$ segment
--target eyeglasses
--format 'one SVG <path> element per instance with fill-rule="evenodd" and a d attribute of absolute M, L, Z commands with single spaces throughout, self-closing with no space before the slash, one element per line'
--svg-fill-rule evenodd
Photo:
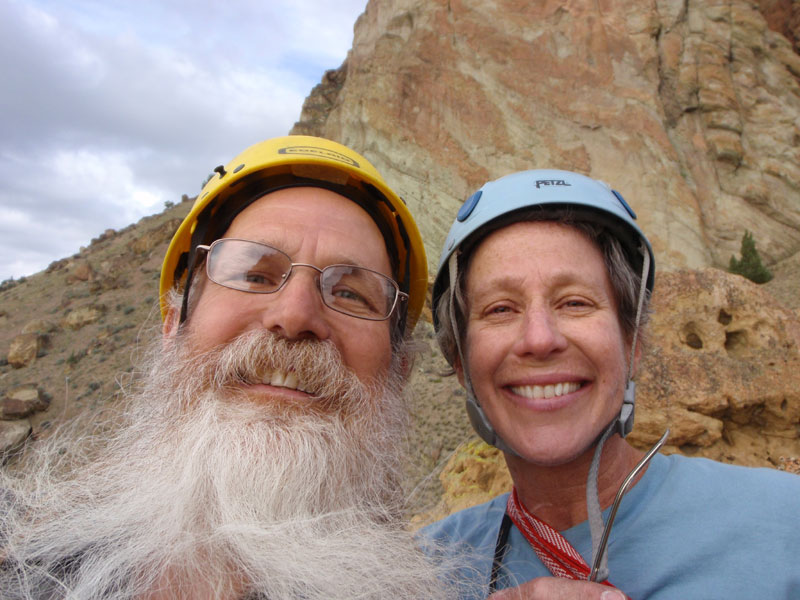
<path fill-rule="evenodd" d="M 196 249 L 207 251 L 206 272 L 210 280 L 222 286 L 243 292 L 266 294 L 278 292 L 288 281 L 295 267 L 307 267 L 320 272 L 316 280 L 324 304 L 335 311 L 358 318 L 377 321 L 387 319 L 392 313 L 398 301 L 405 302 L 409 295 L 400 291 L 396 282 L 383 274 L 367 268 L 345 264 L 334 264 L 321 269 L 313 265 L 293 262 L 287 254 L 271 246 L 253 241 L 230 238 L 221 238 L 208 245 L 198 245 Z"/>

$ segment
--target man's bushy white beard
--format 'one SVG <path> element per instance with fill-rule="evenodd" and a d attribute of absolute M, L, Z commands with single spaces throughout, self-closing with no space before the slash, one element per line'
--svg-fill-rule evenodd
<path fill-rule="evenodd" d="M 54 597 L 85 598 L 241 598 L 249 595 L 277 600 L 285 598 L 447 598 L 442 570 L 423 556 L 401 522 L 400 468 L 407 411 L 396 371 L 383 382 L 362 383 L 343 366 L 333 345 L 319 342 L 287 342 L 266 332 L 253 332 L 216 351 L 191 357 L 183 342 L 151 359 L 152 368 L 122 414 L 123 424 L 109 427 L 104 442 L 92 451 L 93 458 L 81 461 L 63 453 L 64 441 L 57 436 L 39 452 L 38 461 L 19 478 L 3 477 L 1 548 L 5 544 L 6 561 L 0 571 L 0 594 L 3 598 Z M 245 396 L 236 383 L 258 381 L 266 369 L 295 370 L 302 381 L 320 383 L 313 391 L 319 398 L 306 405 L 279 403 Z M 69 440 L 73 451 L 88 442 L 85 438 Z"/>

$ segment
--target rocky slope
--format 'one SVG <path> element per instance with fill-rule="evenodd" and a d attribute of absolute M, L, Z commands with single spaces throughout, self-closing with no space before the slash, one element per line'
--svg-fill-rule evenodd
<path fill-rule="evenodd" d="M 549 166 L 577 170 L 613 183 L 639 213 L 642 226 L 654 242 L 658 267 L 652 329 L 641 368 L 635 444 L 647 445 L 667 426 L 672 427 L 671 452 L 710 456 L 721 460 L 786 468 L 800 453 L 800 327 L 796 310 L 800 307 L 800 69 L 798 4 L 789 0 L 687 2 L 605 0 L 600 3 L 568 2 L 371 0 L 355 27 L 354 46 L 344 65 L 328 73 L 310 95 L 294 132 L 328 136 L 355 147 L 369 157 L 406 200 L 420 223 L 433 269 L 445 234 L 462 199 L 486 180 L 518 169 Z M 168 239 L 190 204 L 183 202 L 124 230 L 107 232 L 76 255 L 54 263 L 44 273 L 0 285 L 0 446 L 13 448 L 26 439 L 33 443 L 71 415 L 113 407 L 119 387 L 133 376 L 137 353 L 158 334 L 157 277 Z M 435 473 L 472 434 L 463 411 L 463 393 L 436 350 L 428 314 L 419 334 L 432 345 L 416 364 L 413 378 L 415 427 L 408 463 L 413 505 L 419 510 L 437 503 L 442 487 Z M 475 445 L 457 453 L 443 477 L 449 489 L 476 488 L 484 494 L 503 485 L 502 474 L 482 470 L 493 453 Z M 751 230 L 776 279 L 762 287 L 714 268 L 727 265 L 746 228 Z"/>

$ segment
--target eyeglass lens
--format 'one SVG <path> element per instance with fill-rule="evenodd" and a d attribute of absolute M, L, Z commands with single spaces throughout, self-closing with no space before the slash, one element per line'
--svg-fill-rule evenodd
<path fill-rule="evenodd" d="M 273 293 L 281 289 L 287 280 L 294 266 L 307 266 L 320 272 L 319 289 L 324 303 L 332 309 L 355 317 L 378 320 L 385 319 L 391 314 L 398 292 L 392 280 L 381 274 L 365 268 L 351 265 L 331 265 L 321 270 L 311 265 L 293 264 L 289 256 L 271 246 L 246 240 L 220 239 L 212 244 L 207 260 L 207 272 L 210 279 L 218 284 L 229 288 L 252 293 Z"/>

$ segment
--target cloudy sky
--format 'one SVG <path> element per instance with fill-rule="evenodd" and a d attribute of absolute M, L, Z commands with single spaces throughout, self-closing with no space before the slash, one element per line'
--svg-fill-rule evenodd
<path fill-rule="evenodd" d="M 134 0 L 0 0 L 0 245 L 0 281 L 39 272 L 52 261 L 72 255 L 107 228 L 119 229 L 162 210 L 166 201 L 178 202 L 182 194 L 195 195 L 214 166 L 225 163 L 247 146 L 262 139 L 287 133 L 299 116 L 303 101 L 325 70 L 340 66 L 352 44 L 354 24 L 368 0 Z"/>

